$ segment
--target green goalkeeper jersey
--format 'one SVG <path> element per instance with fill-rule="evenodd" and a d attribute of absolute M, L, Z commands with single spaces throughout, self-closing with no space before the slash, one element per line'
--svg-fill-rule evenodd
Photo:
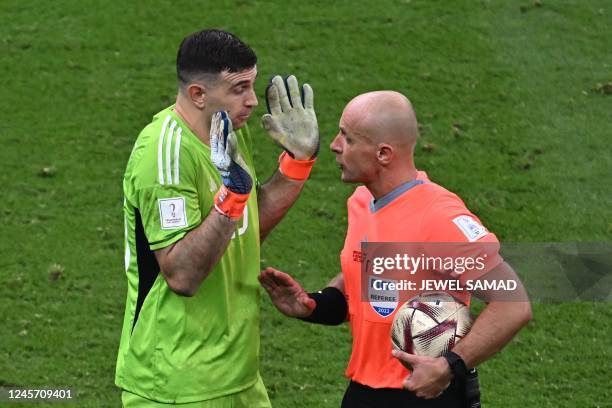
<path fill-rule="evenodd" d="M 116 384 L 123 389 L 152 400 L 179 403 L 205 400 L 237 392 L 254 384 L 258 377 L 259 331 L 259 296 L 257 279 L 260 257 L 259 228 L 256 189 L 252 190 L 243 215 L 227 248 L 219 262 L 205 279 L 193 297 L 182 297 L 170 290 L 156 261 L 153 251 L 177 242 L 204 220 L 212 209 L 214 196 L 221 185 L 220 175 L 210 159 L 210 148 L 196 137 L 173 110 L 173 105 L 154 116 L 153 120 L 140 134 L 131 153 L 123 181 L 125 229 L 125 264 L 128 286 L 125 314 L 116 368 Z M 247 164 L 250 175 L 255 179 L 249 131 L 246 127 L 236 132 L 239 152 Z"/>

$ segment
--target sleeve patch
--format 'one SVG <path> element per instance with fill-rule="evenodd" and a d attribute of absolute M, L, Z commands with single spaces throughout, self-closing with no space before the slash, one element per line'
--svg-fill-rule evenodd
<path fill-rule="evenodd" d="M 187 226 L 187 221 L 184 197 L 176 197 L 174 198 L 158 199 L 159 208 L 161 225 L 161 229 L 175 229 Z"/>
<path fill-rule="evenodd" d="M 472 216 L 463 215 L 457 217 L 453 219 L 453 223 L 457 226 L 470 242 L 473 242 L 483 237 L 488 234 L 487 229 L 471 217 Z"/>

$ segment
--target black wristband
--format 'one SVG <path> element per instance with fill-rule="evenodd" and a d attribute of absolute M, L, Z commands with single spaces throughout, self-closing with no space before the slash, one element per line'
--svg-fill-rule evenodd
<path fill-rule="evenodd" d="M 300 319 L 308 322 L 326 325 L 338 325 L 345 322 L 348 310 L 348 306 L 344 295 L 338 288 L 332 287 L 327 287 L 317 292 L 308 293 L 309 297 L 315 300 L 316 306 L 311 315 Z"/>
<path fill-rule="evenodd" d="M 448 363 L 456 381 L 465 382 L 468 372 L 467 366 L 462 358 L 457 354 L 449 350 L 444 356 Z"/>

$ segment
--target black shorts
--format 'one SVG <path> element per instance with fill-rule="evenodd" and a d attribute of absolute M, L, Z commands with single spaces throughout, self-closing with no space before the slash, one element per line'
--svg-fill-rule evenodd
<path fill-rule="evenodd" d="M 465 408 L 464 396 L 464 392 L 458 389 L 457 385 L 453 382 L 440 396 L 434 399 L 427 399 L 419 398 L 412 392 L 405 390 L 386 388 L 376 389 L 351 381 L 347 389 L 343 398 L 341 408 L 400 408 L 404 407 L 409 408 Z"/>

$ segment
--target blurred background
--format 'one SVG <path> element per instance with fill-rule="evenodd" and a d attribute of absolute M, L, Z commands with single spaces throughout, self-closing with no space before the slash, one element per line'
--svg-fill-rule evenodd
<path fill-rule="evenodd" d="M 450 2 L 421 0 L 383 1 L 140 1 L 130 2 L 57 0 L 53 2 L 2 0 L 0 6 L 0 280 L 0 387 L 72 387 L 80 407 L 119 407 L 121 393 L 114 386 L 114 370 L 126 295 L 123 253 L 122 177 L 134 140 L 154 114 L 173 102 L 176 93 L 175 58 L 181 38 L 203 28 L 221 28 L 237 34 L 257 52 L 259 76 L 256 88 L 261 103 L 249 123 L 254 135 L 258 176 L 263 181 L 275 170 L 279 151 L 258 122 L 266 107 L 262 95 L 271 74 L 293 74 L 313 86 L 321 136 L 321 155 L 299 201 L 262 247 L 262 266 L 271 265 L 294 274 L 309 291 L 321 288 L 340 271 L 339 256 L 346 227 L 346 200 L 356 186 L 343 184 L 328 146 L 336 132 L 342 108 L 353 96 L 370 90 L 391 89 L 405 93 L 415 105 L 422 136 L 416 152 L 417 165 L 433 180 L 460 195 L 472 211 L 504 242 L 609 242 L 612 234 L 612 127 L 612 4 L 606 0 L 513 1 L 461 0 Z M 504 351 L 480 367 L 484 407 L 611 407 L 610 374 L 612 370 L 612 305 L 606 302 L 574 302 L 534 303 L 534 319 Z M 283 318 L 266 298 L 262 297 L 262 374 L 275 407 L 338 407 L 347 383 L 343 375 L 351 345 L 348 327 L 321 327 Z"/>

